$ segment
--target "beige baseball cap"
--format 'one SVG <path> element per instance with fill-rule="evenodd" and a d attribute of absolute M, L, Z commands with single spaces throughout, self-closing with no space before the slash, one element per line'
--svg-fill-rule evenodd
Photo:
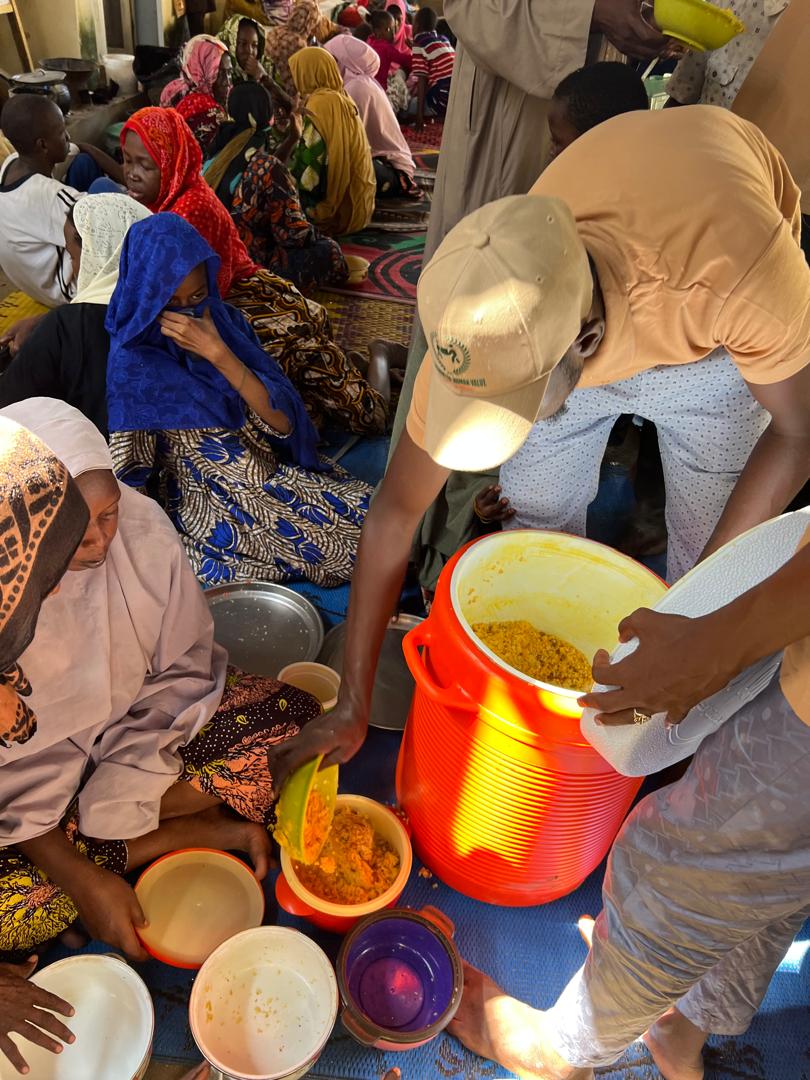
<path fill-rule="evenodd" d="M 459 471 L 479 471 L 496 467 L 513 455 L 525 441 L 540 411 L 549 376 L 576 338 L 591 307 L 593 287 L 588 257 L 569 207 L 559 199 L 522 194 L 497 200 L 470 214 L 449 232 L 422 273 L 418 285 L 418 308 L 431 360 L 424 448 L 439 465 Z"/>

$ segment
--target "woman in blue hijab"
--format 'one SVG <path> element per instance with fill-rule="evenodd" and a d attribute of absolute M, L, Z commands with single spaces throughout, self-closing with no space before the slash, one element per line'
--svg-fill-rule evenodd
<path fill-rule="evenodd" d="M 220 299 L 216 285 L 219 259 L 195 229 L 176 214 L 160 212 L 130 228 L 122 250 L 118 282 L 105 319 L 111 342 L 107 370 L 107 399 L 111 448 L 118 478 L 135 487 L 149 487 L 160 499 L 180 534 L 192 566 L 204 585 L 259 578 L 278 581 L 304 579 L 329 587 L 349 580 L 371 488 L 317 456 L 317 435 L 300 396 L 273 358 L 263 351 L 243 314 Z"/>

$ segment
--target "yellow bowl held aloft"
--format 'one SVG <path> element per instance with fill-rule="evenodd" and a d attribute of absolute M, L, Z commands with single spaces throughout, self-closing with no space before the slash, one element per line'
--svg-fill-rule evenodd
<path fill-rule="evenodd" d="M 321 770 L 320 766 L 323 759 L 321 754 L 291 774 L 283 785 L 276 809 L 276 825 L 273 836 L 284 851 L 288 852 L 291 858 L 306 864 L 312 863 L 317 859 L 329 833 L 336 804 L 338 783 L 338 765 Z"/>
<path fill-rule="evenodd" d="M 721 48 L 746 29 L 745 24 L 731 11 L 717 6 L 705 0 L 654 0 L 654 15 L 655 21 L 663 34 L 683 42 L 696 51 L 711 51 Z"/>

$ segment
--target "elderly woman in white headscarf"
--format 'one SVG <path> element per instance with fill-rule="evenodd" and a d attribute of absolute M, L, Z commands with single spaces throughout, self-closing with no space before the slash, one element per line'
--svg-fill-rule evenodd
<path fill-rule="evenodd" d="M 91 521 L 57 593 L 43 606 L 34 638 L 19 660 L 32 689 L 26 700 L 37 722 L 27 741 L 1 746 L 0 867 L 0 960 L 21 957 L 69 928 L 78 917 L 88 933 L 136 958 L 145 958 L 135 931 L 145 921 L 133 891 L 121 875 L 179 847 L 198 846 L 247 851 L 260 878 L 266 873 L 276 794 L 266 751 L 321 711 L 319 703 L 309 695 L 278 682 L 226 669 L 226 653 L 214 643 L 211 615 L 172 525 L 155 502 L 116 482 L 106 442 L 89 421 L 65 403 L 41 398 L 11 406 L 0 414 L 32 430 L 68 466 L 88 506 Z"/>
<path fill-rule="evenodd" d="M 65 226 L 65 240 L 77 277 L 77 292 L 72 302 L 50 311 L 38 323 L 0 380 L 0 408 L 38 395 L 57 398 L 73 405 L 91 419 L 102 432 L 106 432 L 107 416 L 106 393 L 106 371 L 109 337 L 104 326 L 107 306 L 117 283 L 121 248 L 130 224 L 151 215 L 147 209 L 125 194 L 94 194 L 80 199 L 69 212 Z"/>

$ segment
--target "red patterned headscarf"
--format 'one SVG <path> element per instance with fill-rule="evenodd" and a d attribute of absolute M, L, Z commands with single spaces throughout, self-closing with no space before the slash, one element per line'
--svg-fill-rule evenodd
<path fill-rule="evenodd" d="M 160 169 L 161 183 L 157 200 L 148 207 L 152 212 L 170 211 L 182 217 L 194 227 L 215 251 L 221 261 L 217 282 L 221 297 L 226 298 L 234 281 L 251 276 L 258 269 L 248 253 L 227 210 L 204 180 L 201 173 L 202 156 L 200 148 L 189 126 L 176 110 L 156 107 L 146 107 L 136 112 L 127 122 L 121 132 L 122 145 L 129 130 L 140 137 L 147 151 Z"/>
<path fill-rule="evenodd" d="M 31 687 L 17 661 L 33 638 L 41 604 L 61 579 L 84 534 L 89 518 L 87 505 L 65 467 L 42 442 L 27 430 L 7 419 L 0 417 L 0 748 L 27 742 L 36 731 L 36 718 L 23 699 L 31 694 Z"/>

